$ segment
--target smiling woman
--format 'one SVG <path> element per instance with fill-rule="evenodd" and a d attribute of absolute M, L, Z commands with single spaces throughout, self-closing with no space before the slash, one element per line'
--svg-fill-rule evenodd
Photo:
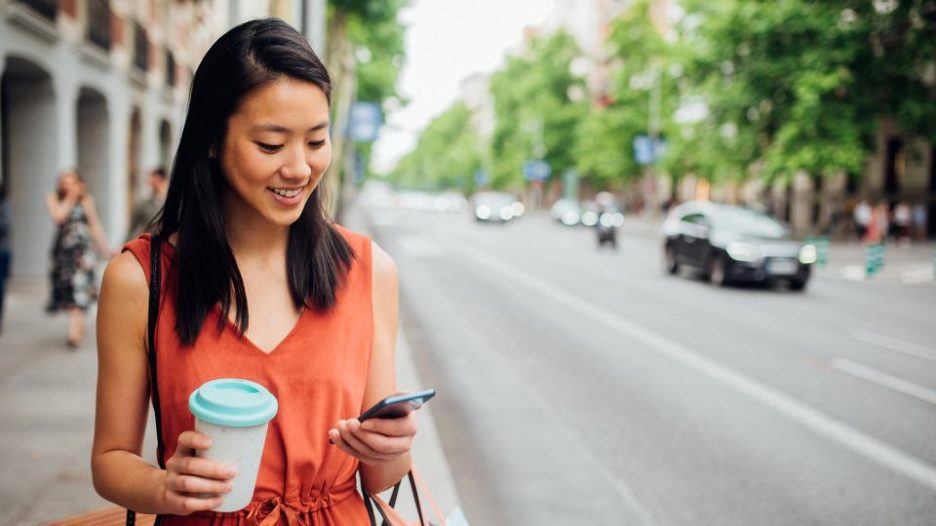
<path fill-rule="evenodd" d="M 250 21 L 229 31 L 211 47 L 194 75 L 189 108 L 172 171 L 167 199 L 152 237 L 147 234 L 127 244 L 105 273 L 98 317 L 99 378 L 92 465 L 95 487 L 102 496 L 128 509 L 158 514 L 162 526 L 188 525 L 279 524 L 369 524 L 369 520 L 355 483 L 358 470 L 367 491 L 378 491 L 397 483 L 410 468 L 409 450 L 416 430 L 415 416 L 360 422 L 353 417 L 395 391 L 394 349 L 397 323 L 397 274 L 394 261 L 368 239 L 334 224 L 325 212 L 319 186 L 332 158 L 329 130 L 330 79 L 303 35 L 278 19 Z M 190 394 L 207 382 L 223 378 L 257 383 L 277 399 L 279 410 L 267 429 L 255 487 L 246 509 L 216 512 L 232 488 L 245 485 L 237 465 L 212 460 L 211 443 L 225 438 L 198 433 L 188 403 Z M 158 468 L 139 457 L 150 395 L 157 416 Z"/>

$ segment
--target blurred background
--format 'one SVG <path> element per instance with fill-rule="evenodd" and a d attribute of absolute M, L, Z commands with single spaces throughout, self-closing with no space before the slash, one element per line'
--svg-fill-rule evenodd
<path fill-rule="evenodd" d="M 77 168 L 93 196 L 105 243 L 97 267 L 133 233 L 134 212 L 161 198 L 151 171 L 171 167 L 194 70 L 210 44 L 231 26 L 255 17 L 280 16 L 306 35 L 333 75 L 332 166 L 325 183 L 336 220 L 373 237 L 400 265 L 403 338 L 423 386 L 439 390 L 431 410 L 461 507 L 471 524 L 902 524 L 936 523 L 936 112 L 936 0 L 741 1 L 693 0 L 0 0 L 0 292 L 5 297 L 0 344 L 0 501 L 9 511 L 0 524 L 35 524 L 105 505 L 92 491 L 88 465 L 95 370 L 93 334 L 71 353 L 65 349 L 66 319 L 44 314 L 55 225 L 44 208 L 61 172 Z"/>

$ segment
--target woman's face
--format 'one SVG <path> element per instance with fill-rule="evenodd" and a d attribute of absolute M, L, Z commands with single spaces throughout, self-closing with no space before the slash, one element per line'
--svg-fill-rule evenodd
<path fill-rule="evenodd" d="M 78 191 L 80 186 L 80 181 L 75 173 L 70 171 L 62 172 L 58 179 L 58 190 L 65 195 Z"/>
<path fill-rule="evenodd" d="M 288 226 L 298 219 L 306 203 L 319 183 L 331 160 L 331 146 L 328 133 L 329 117 L 328 101 L 323 91 L 313 83 L 286 78 L 265 84 L 246 96 L 237 111 L 229 117 L 226 136 L 218 154 L 221 167 L 231 190 L 224 200 L 226 212 L 257 214 L 275 225 Z"/>

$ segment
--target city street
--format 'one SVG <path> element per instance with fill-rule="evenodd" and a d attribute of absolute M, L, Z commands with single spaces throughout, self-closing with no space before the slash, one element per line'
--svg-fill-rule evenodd
<path fill-rule="evenodd" d="M 434 415 L 468 520 L 477 525 L 539 524 L 782 525 L 932 524 L 936 511 L 936 335 L 932 317 L 936 303 L 930 263 L 932 244 L 916 249 L 917 262 L 889 260 L 893 272 L 865 282 L 853 272 L 859 261 L 835 261 L 836 254 L 861 255 L 857 245 L 832 252 L 829 267 L 819 271 L 804 293 L 758 287 L 716 288 L 693 277 L 664 275 L 660 258 L 660 241 L 655 228 L 623 229 L 619 251 L 599 250 L 589 229 L 563 227 L 536 213 L 506 225 L 475 224 L 468 216 L 383 208 L 369 214 L 376 239 L 396 260 L 400 268 L 404 321 L 422 381 L 440 392 L 433 403 Z M 906 268 L 919 279 L 905 279 L 894 267 Z"/>

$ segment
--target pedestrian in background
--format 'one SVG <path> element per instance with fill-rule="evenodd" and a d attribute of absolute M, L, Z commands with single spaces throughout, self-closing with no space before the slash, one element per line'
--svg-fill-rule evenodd
<path fill-rule="evenodd" d="M 11 261 L 12 257 L 9 238 L 11 213 L 10 213 L 8 201 L 5 195 L 0 195 L 0 332 L 2 332 L 4 313 L 6 284 L 10 274 Z"/>
<path fill-rule="evenodd" d="M 149 197 L 135 206 L 131 219 L 130 225 L 125 239 L 129 241 L 145 231 L 163 207 L 168 189 L 168 179 L 166 171 L 163 167 L 157 167 L 148 174 L 148 182 L 150 193 Z"/>
<path fill-rule="evenodd" d="M 894 235 L 898 242 L 903 246 L 909 246 L 910 242 L 912 219 L 910 205 L 904 201 L 900 201 L 895 207 L 893 211 Z"/>
<path fill-rule="evenodd" d="M 66 170 L 59 175 L 56 192 L 47 195 L 47 210 L 57 228 L 51 252 L 50 279 L 50 298 L 46 308 L 49 313 L 68 311 L 69 325 L 67 337 L 68 346 L 73 349 L 78 348 L 83 341 L 85 314 L 97 297 L 97 287 L 95 277 L 96 256 L 94 251 L 95 247 L 106 259 L 112 255 L 102 228 L 92 199 L 80 174 L 75 170 Z"/>
<path fill-rule="evenodd" d="M 855 206 L 853 216 L 857 236 L 859 240 L 865 240 L 871 223 L 872 215 L 872 210 L 871 206 L 866 199 L 862 198 L 859 203 Z"/>
<path fill-rule="evenodd" d="M 161 526 L 202 525 L 278 524 L 282 516 L 292 524 L 368 525 L 370 521 L 355 479 L 360 467 L 362 486 L 372 493 L 392 486 L 410 470 L 409 452 L 416 429 L 415 416 L 359 422 L 354 416 L 395 390 L 395 346 L 398 315 L 398 276 L 393 260 L 368 239 L 337 226 L 327 218 L 320 184 L 332 157 L 329 133 L 330 76 L 303 35 L 279 19 L 249 21 L 230 30 L 211 46 L 196 71 L 164 210 L 153 230 L 159 244 L 163 286 L 154 347 L 160 420 L 160 470 L 140 457 L 148 411 L 147 305 L 152 237 L 148 233 L 127 244 L 105 272 L 98 318 L 99 375 L 92 466 L 96 490 L 105 498 L 135 511 L 159 514 Z M 254 494 L 245 511 L 213 513 L 236 474 L 230 466 L 195 456 L 210 445 L 210 437 L 194 431 L 194 418 L 188 408 L 188 395 L 205 382 L 219 378 L 241 378 L 263 384 L 279 401 L 279 414 L 270 422 Z"/>
<path fill-rule="evenodd" d="M 916 237 L 921 240 L 925 240 L 927 236 L 927 211 L 925 202 L 920 201 L 913 207 L 912 216 L 912 221 L 914 228 Z"/>

